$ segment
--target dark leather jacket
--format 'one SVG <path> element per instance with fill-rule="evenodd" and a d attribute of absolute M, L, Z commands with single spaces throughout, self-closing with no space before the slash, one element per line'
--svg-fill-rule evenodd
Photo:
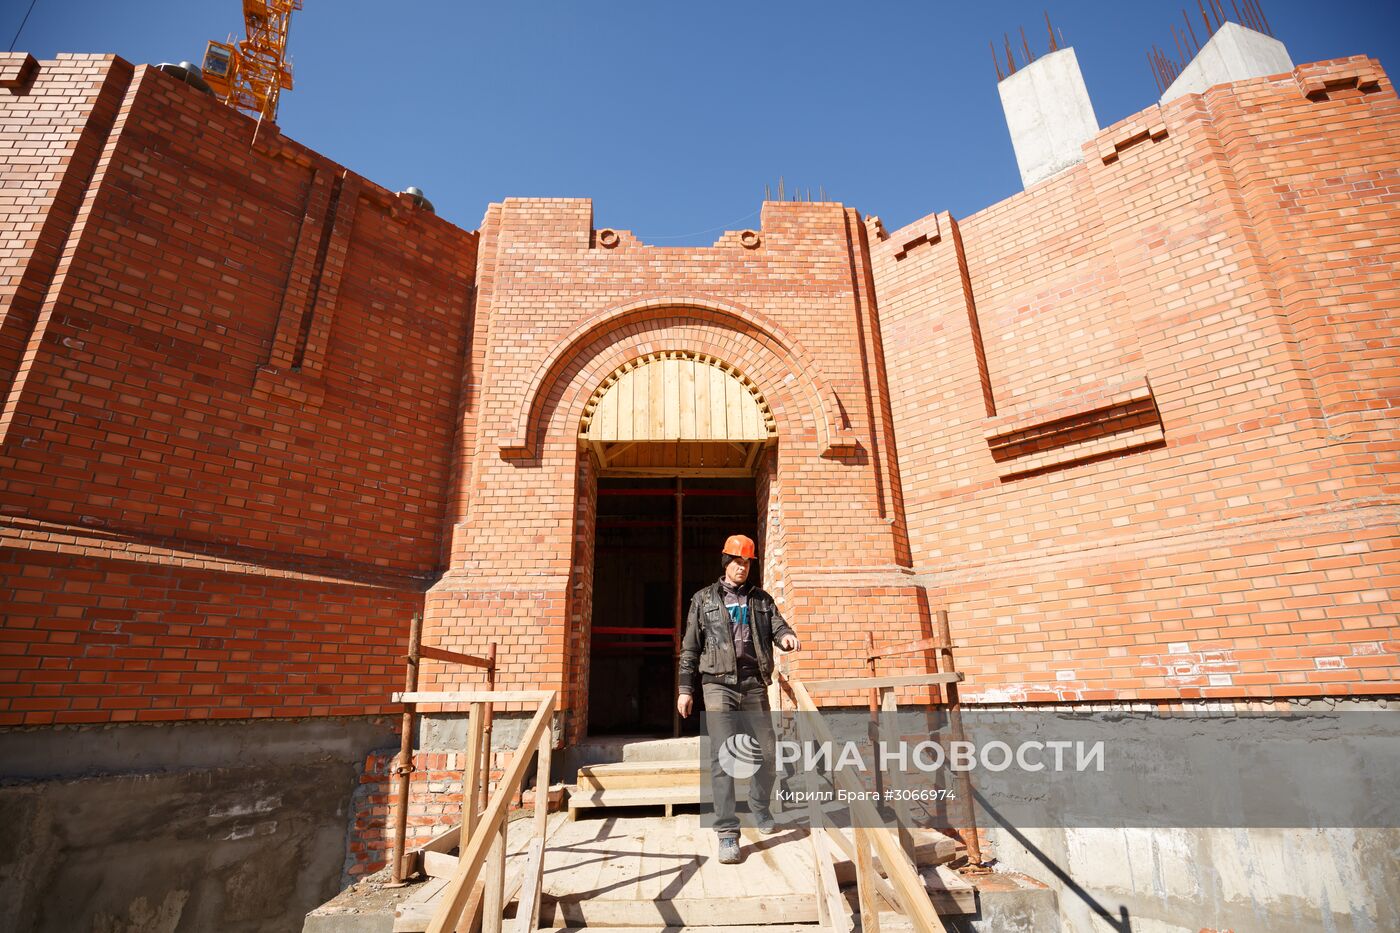
<path fill-rule="evenodd" d="M 715 675 L 729 686 L 738 686 L 738 680 L 730 616 L 724 606 L 720 583 L 716 582 L 696 592 L 691 599 L 679 659 L 679 693 L 693 695 L 696 685 L 696 672 Z M 748 595 L 749 618 L 752 629 L 752 642 L 765 686 L 771 683 L 774 662 L 772 648 L 786 635 L 795 633 L 780 614 L 771 596 L 761 588 L 752 587 Z"/>

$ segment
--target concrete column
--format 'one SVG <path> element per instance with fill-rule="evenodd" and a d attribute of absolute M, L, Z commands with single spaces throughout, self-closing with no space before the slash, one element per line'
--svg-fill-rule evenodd
<path fill-rule="evenodd" d="M 1277 39 L 1233 22 L 1225 22 L 1184 69 L 1159 100 L 1163 104 L 1188 94 L 1200 93 L 1216 85 L 1293 71 L 1294 66 L 1284 44 Z"/>
<path fill-rule="evenodd" d="M 1082 158 L 1081 146 L 1098 132 L 1099 127 L 1073 48 L 1064 48 L 1041 57 L 1000 82 L 998 88 L 1023 184 L 1028 187 L 1080 162 Z"/>

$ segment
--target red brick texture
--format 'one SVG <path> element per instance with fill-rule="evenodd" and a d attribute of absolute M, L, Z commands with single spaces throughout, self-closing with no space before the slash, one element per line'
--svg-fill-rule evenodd
<path fill-rule="evenodd" d="M 892 234 L 873 248 L 915 567 L 932 601 L 949 609 L 972 699 L 1027 701 L 1380 693 L 1396 691 L 1396 487 L 1397 288 L 1393 262 L 1400 211 L 1400 111 L 1388 79 L 1323 98 L 1302 94 L 1299 81 L 1374 72 L 1374 62 L 1349 59 L 1210 90 L 1130 118 L 1087 144 L 1083 164 L 962 222 L 937 214 Z M 1009 477 L 996 443 L 1017 428 L 1028 448 L 1019 455 L 1041 471 Z M 904 244 L 931 229 L 936 236 L 898 259 Z"/>
<path fill-rule="evenodd" d="M 4 723 L 382 712 L 402 668 L 393 646 L 438 570 L 477 239 L 279 136 L 269 126 L 254 140 L 255 123 L 163 74 L 107 57 L 42 62 L 32 86 L 0 109 L 28 158 L 5 160 L 6 184 L 25 195 L 5 228 L 6 293 L 0 348 L 7 361 L 0 480 L 6 592 Z"/>
<path fill-rule="evenodd" d="M 577 440 L 584 405 L 611 371 L 649 352 L 712 354 L 752 377 L 777 421 L 778 442 L 759 466 L 763 574 L 804 641 L 793 661 L 802 675 L 859 673 L 868 632 L 884 643 L 932 635 L 932 613 L 948 609 L 970 699 L 987 703 L 1397 693 L 1396 245 L 1400 205 L 1400 104 L 1377 62 L 1353 57 L 1191 95 L 1109 127 L 1084 146 L 1084 163 L 967 219 L 936 212 L 893 233 L 839 203 L 765 203 L 760 230 L 727 232 L 710 247 L 651 247 L 625 231 L 597 231 L 586 199 L 511 199 L 489 206 L 479 232 L 462 231 L 164 75 L 108 57 L 39 62 L 1 101 L 0 210 L 0 570 L 9 598 L 0 648 L 0 724 L 388 712 L 410 614 L 423 610 L 427 642 L 477 653 L 499 644 L 501 686 L 559 688 L 567 742 L 580 738 L 586 719 L 596 465 Z M 427 662 L 423 687 L 481 682 Z"/>

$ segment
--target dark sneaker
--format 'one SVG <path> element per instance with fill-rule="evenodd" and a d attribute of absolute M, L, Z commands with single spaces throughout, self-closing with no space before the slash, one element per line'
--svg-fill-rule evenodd
<path fill-rule="evenodd" d="M 755 823 L 758 832 L 764 835 L 771 835 L 779 830 L 771 814 L 765 812 L 756 814 Z"/>
<path fill-rule="evenodd" d="M 737 838 L 726 836 L 719 838 L 718 861 L 723 864 L 735 864 L 740 862 L 740 849 Z"/>

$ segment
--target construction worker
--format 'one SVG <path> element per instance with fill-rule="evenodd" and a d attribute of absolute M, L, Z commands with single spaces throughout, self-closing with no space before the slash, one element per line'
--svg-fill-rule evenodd
<path fill-rule="evenodd" d="M 740 861 L 739 822 L 735 815 L 734 777 L 723 766 L 719 749 L 740 730 L 734 713 L 763 713 L 744 724 L 761 734 L 753 737 L 763 756 L 749 784 L 749 808 L 759 831 L 767 836 L 777 830 L 769 809 L 774 778 L 773 735 L 767 691 L 774 667 L 772 645 L 786 652 L 798 650 L 799 640 L 766 591 L 748 583 L 756 543 L 745 535 L 729 536 L 722 552 L 722 573 L 718 581 L 697 591 L 691 599 L 679 660 L 679 694 L 676 708 L 683 718 L 692 714 L 697 661 L 705 703 L 707 732 L 711 746 L 711 781 L 720 863 L 731 864 Z"/>

